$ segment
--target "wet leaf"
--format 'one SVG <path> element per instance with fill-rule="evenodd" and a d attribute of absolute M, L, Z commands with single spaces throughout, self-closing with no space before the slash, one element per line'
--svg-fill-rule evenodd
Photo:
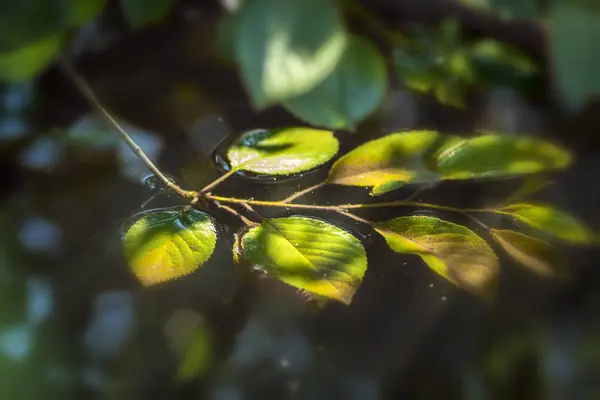
<path fill-rule="evenodd" d="M 594 242 L 594 235 L 587 226 L 572 216 L 549 206 L 532 204 L 521 203 L 507 206 L 496 210 L 503 214 L 511 216 L 522 222 L 547 234 L 573 244 L 589 244 Z"/>
<path fill-rule="evenodd" d="M 443 174 L 445 179 L 467 179 L 507 177 L 519 175 L 535 173 L 547 170 L 565 169 L 571 162 L 571 153 L 547 141 L 528 137 L 518 136 L 496 135 L 489 134 L 469 139 L 465 139 L 453 145 L 446 147 L 437 158 L 437 170 Z"/>
<path fill-rule="evenodd" d="M 60 50 L 61 47 L 62 35 L 53 35 L 31 43 L 16 50 L 6 53 L 0 53 L 0 81 L 18 82 L 30 79 L 34 77 L 46 68 L 53 60 Z"/>
<path fill-rule="evenodd" d="M 436 131 L 409 131 L 411 132 L 395 133 L 365 143 L 346 154 L 334 163 L 329 174 L 328 183 L 343 185 L 368 187 L 373 186 L 378 188 L 373 190 L 373 195 L 381 194 L 398 187 L 399 181 L 407 183 L 418 183 L 431 182 L 439 179 L 439 175 L 428 168 L 424 159 L 424 155 L 436 143 L 440 136 Z"/>
<path fill-rule="evenodd" d="M 132 26 L 137 28 L 146 25 L 159 22 L 166 18 L 173 6 L 173 0 L 121 0 L 122 9 L 125 16 Z"/>
<path fill-rule="evenodd" d="M 286 175 L 306 171 L 323 164 L 330 160 L 338 151 L 339 143 L 331 131 L 322 130 L 300 127 L 295 127 L 276 130 L 268 130 L 258 129 L 247 132 L 235 143 L 231 146 L 227 153 L 232 169 L 271 175 Z"/>
<path fill-rule="evenodd" d="M 261 225 L 250 230 L 242 239 L 242 247 L 247 260 L 263 269 L 267 273 L 294 287 L 345 303 L 350 304 L 354 295 L 360 284 L 367 267 L 367 259 L 365 250 L 360 241 L 346 231 L 318 219 L 295 216 L 297 217 L 265 219 Z"/>
<path fill-rule="evenodd" d="M 324 80 L 334 69 L 340 60 L 346 44 L 346 33 L 340 16 L 333 2 L 329 0 L 254 0 L 245 2 L 236 16 L 236 28 L 234 36 L 235 53 L 241 70 L 241 74 L 255 107 L 260 108 L 306 93 Z"/>
<path fill-rule="evenodd" d="M 342 57 L 337 66 L 326 79 L 307 93 L 283 102 L 284 107 L 297 117 L 314 125 L 326 127 L 332 129 L 341 129 L 354 130 L 357 124 L 364 119 L 377 108 L 383 99 L 387 86 L 387 74 L 384 60 L 374 45 L 359 37 L 351 37 Z"/>
<path fill-rule="evenodd" d="M 565 264 L 563 257 L 556 247 L 549 243 L 522 233 L 509 230 L 505 230 L 491 229 L 492 236 L 506 251 L 510 256 L 523 266 L 535 273 L 542 276 L 549 277 L 563 277 L 566 275 Z"/>
<path fill-rule="evenodd" d="M 212 219 L 205 213 L 187 207 L 182 210 L 159 211 L 146 214 L 130 227 L 124 237 L 124 249 L 130 268 L 143 286 L 150 286 L 161 283 L 190 274 L 197 269 L 211 257 L 216 245 L 216 229 Z"/>
<path fill-rule="evenodd" d="M 474 232 L 466 227 L 445 221 L 438 218 L 425 216 L 397 217 L 388 221 L 375 223 L 375 230 L 383 236 L 391 249 L 397 253 L 414 254 L 419 255 L 429 266 L 434 271 L 459 287 L 466 289 L 483 298 L 491 298 L 494 294 L 495 285 L 499 272 L 499 262 L 491 247 L 480 237 Z"/>
<path fill-rule="evenodd" d="M 600 95 L 600 50 L 597 45 L 600 40 L 600 7 L 594 6 L 592 2 L 562 1 L 550 1 L 548 20 L 550 52 L 552 59 L 551 65 L 562 96 L 569 108 L 573 111 L 577 111 L 584 107 L 589 97 Z"/>

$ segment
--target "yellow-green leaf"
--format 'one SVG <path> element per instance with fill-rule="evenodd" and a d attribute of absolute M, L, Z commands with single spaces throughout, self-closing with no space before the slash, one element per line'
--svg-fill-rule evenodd
<path fill-rule="evenodd" d="M 563 257 L 556 247 L 547 242 L 522 233 L 509 230 L 505 230 L 491 229 L 492 236 L 506 251 L 511 257 L 523 266 L 537 274 L 546 277 L 563 277 L 566 275 L 565 264 Z"/>
<path fill-rule="evenodd" d="M 360 241 L 346 231 L 318 219 L 296 216 L 284 218 L 265 219 L 260 226 L 251 229 L 242 239 L 242 247 L 247 260 L 261 268 L 267 273 L 294 287 L 345 303 L 349 305 L 361 282 L 367 267 L 366 253 Z"/>
<path fill-rule="evenodd" d="M 338 151 L 339 143 L 336 137 L 329 131 L 300 127 L 293 127 L 276 130 L 270 130 L 258 129 L 247 132 L 235 143 L 231 146 L 227 153 L 231 166 L 235 170 L 241 170 L 270 175 L 285 175 L 307 171 L 329 161 Z"/>
<path fill-rule="evenodd" d="M 405 186 L 407 183 L 406 181 L 398 180 L 391 180 L 374 186 L 370 194 L 373 196 L 376 196 L 384 194 L 397 189 Z"/>
<path fill-rule="evenodd" d="M 33 78 L 45 69 L 53 60 L 60 50 L 62 39 L 61 34 L 56 34 L 30 43 L 22 47 L 7 53 L 0 53 L 0 81 L 18 82 Z"/>
<path fill-rule="evenodd" d="M 177 374 L 177 380 L 180 382 L 186 382 L 194 379 L 203 374 L 210 366 L 212 355 L 212 342 L 210 333 L 204 323 L 194 328 L 189 333 L 187 345 L 185 350 L 181 357 Z"/>
<path fill-rule="evenodd" d="M 320 83 L 334 70 L 340 59 L 346 46 L 346 33 L 339 11 L 332 0 L 253 0 L 243 2 L 241 9 L 235 15 L 234 49 L 240 68 L 242 77 L 255 107 L 263 108 L 280 101 L 304 94 Z"/>
<path fill-rule="evenodd" d="M 571 162 L 571 154 L 567 151 L 550 142 L 535 138 L 519 136 L 497 135 L 490 134 L 469 139 L 465 139 L 451 146 L 446 147 L 437 158 L 437 170 L 443 174 L 445 179 L 467 179 L 505 177 L 535 173 L 547 170 L 565 169 Z"/>
<path fill-rule="evenodd" d="M 396 252 L 419 255 L 435 272 L 456 285 L 484 298 L 489 298 L 493 296 L 499 270 L 499 262 L 491 247 L 480 237 L 474 232 L 466 227 L 445 221 L 438 218 L 425 216 L 410 216 L 396 218 L 388 221 L 376 223 L 375 230 L 383 236 L 391 249 Z"/>
<path fill-rule="evenodd" d="M 434 131 L 409 131 L 411 132 L 395 133 L 365 143 L 346 154 L 334 163 L 330 171 L 328 179 L 328 183 L 343 185 L 368 187 L 373 186 L 378 187 L 377 193 L 373 192 L 374 195 L 384 193 L 386 188 L 390 189 L 398 186 L 389 182 L 421 183 L 436 181 L 440 176 L 428 168 L 423 155 L 440 139 L 440 134 Z"/>
<path fill-rule="evenodd" d="M 211 216 L 186 206 L 183 210 L 171 210 L 148 213 L 135 222 L 127 231 L 124 237 L 124 250 L 130 267 L 142 285 L 149 286 L 161 283 L 190 274 L 196 270 L 210 258 L 215 248 L 217 235 L 214 223 Z"/>
<path fill-rule="evenodd" d="M 502 214 L 509 215 L 524 223 L 545 233 L 570 243 L 577 244 L 589 244 L 594 242 L 594 233 L 584 224 L 574 217 L 563 212 L 546 205 L 532 204 L 521 203 L 508 206 L 495 210 Z"/>

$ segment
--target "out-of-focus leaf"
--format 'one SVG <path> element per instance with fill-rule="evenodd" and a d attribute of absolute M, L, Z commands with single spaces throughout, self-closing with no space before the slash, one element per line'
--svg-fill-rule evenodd
<path fill-rule="evenodd" d="M 217 238 L 215 225 L 211 217 L 202 212 L 187 207 L 181 210 L 157 211 L 146 214 L 133 224 L 127 231 L 123 239 L 125 254 L 131 269 L 142 285 L 149 286 L 161 283 L 187 275 L 195 271 L 210 258 L 215 248 Z"/>
<path fill-rule="evenodd" d="M 71 26 L 80 26 L 92 20 L 102 12 L 106 4 L 106 0 L 68 0 L 69 5 L 68 10 L 68 21 Z"/>
<path fill-rule="evenodd" d="M 398 186 L 399 181 L 407 183 L 418 183 L 431 182 L 439 179 L 440 175 L 428 169 L 423 155 L 439 140 L 441 135 L 434 131 L 410 131 L 401 133 L 393 133 L 365 143 L 346 154 L 334 163 L 330 171 L 328 179 L 328 183 L 343 185 L 368 187 L 373 186 L 378 187 L 377 191 L 373 190 L 373 195 L 381 194 Z"/>
<path fill-rule="evenodd" d="M 437 157 L 437 169 L 447 179 L 469 179 L 507 177 L 519 175 L 535 173 L 547 170 L 565 169 L 571 162 L 571 154 L 566 150 L 544 140 L 529 137 L 501 135 L 494 135 L 490 134 L 464 140 L 448 147 Z"/>
<path fill-rule="evenodd" d="M 47 67 L 53 60 L 60 50 L 62 39 L 62 35 L 53 35 L 31 43 L 14 51 L 6 53 L 0 53 L 0 81 L 18 82 L 27 80 L 33 78 Z"/>
<path fill-rule="evenodd" d="M 574 111 L 580 110 L 590 97 L 600 95 L 600 50 L 598 46 L 600 39 L 600 9 L 595 2 L 552 0 L 550 4 L 548 19 L 548 26 L 550 34 L 550 52 L 552 59 L 552 67 L 561 93 L 567 106 Z"/>
<path fill-rule="evenodd" d="M 300 127 L 295 127 L 276 130 L 268 130 L 258 129 L 247 132 L 229 148 L 227 154 L 232 169 L 271 175 L 286 175 L 309 170 L 327 162 L 337 153 L 339 146 L 337 138 L 329 131 Z"/>
<path fill-rule="evenodd" d="M 338 64 L 325 80 L 305 94 L 287 100 L 283 102 L 284 107 L 297 117 L 314 125 L 326 127 L 332 129 L 341 129 L 354 130 L 357 124 L 364 119 L 376 109 L 383 99 L 387 86 L 387 74 L 384 60 L 374 45 L 360 37 L 352 36 Z"/>
<path fill-rule="evenodd" d="M 495 12 L 503 18 L 510 19 L 530 19 L 538 17 L 539 13 L 538 0 L 460 0 L 461 2 L 474 7 L 489 10 Z"/>
<path fill-rule="evenodd" d="M 210 333 L 204 323 L 201 323 L 190 330 L 188 337 L 187 345 L 180 361 L 177 373 L 177 380 L 180 382 L 187 382 L 196 378 L 204 373 L 210 366 L 212 355 L 212 342 Z"/>
<path fill-rule="evenodd" d="M 508 204 L 513 202 L 519 200 L 523 199 L 540 191 L 544 189 L 554 183 L 545 178 L 536 175 L 529 177 L 504 201 L 504 204 Z"/>
<path fill-rule="evenodd" d="M 459 287 L 466 289 L 483 298 L 489 299 L 495 295 L 495 286 L 499 272 L 499 262 L 491 247 L 480 237 L 474 232 L 466 227 L 445 221 L 438 218 L 425 216 L 397 217 L 388 221 L 375 223 L 375 230 L 383 236 L 391 249 L 397 253 L 414 254 L 419 255 L 429 266 L 434 271 Z"/>
<path fill-rule="evenodd" d="M 236 14 L 234 40 L 235 54 L 241 70 L 241 74 L 255 107 L 261 108 L 308 92 L 330 75 L 340 60 L 346 44 L 346 34 L 342 20 L 334 3 L 329 0 L 254 0 L 245 2 Z"/>
<path fill-rule="evenodd" d="M 524 267 L 539 275 L 546 277 L 566 277 L 565 259 L 555 246 L 542 240 L 515 231 L 491 229 L 492 236 L 506 251 L 509 255 Z"/>
<path fill-rule="evenodd" d="M 353 297 L 361 282 L 367 267 L 367 259 L 365 250 L 360 241 L 346 231 L 318 219 L 297 216 L 285 218 L 264 219 L 260 226 L 251 229 L 241 238 L 245 259 L 261 268 L 267 273 L 294 287 L 347 304 L 351 303 Z"/>
<path fill-rule="evenodd" d="M 573 244 L 589 244 L 595 241 L 594 234 L 589 228 L 576 218 L 563 212 L 546 205 L 542 205 L 521 203 L 508 206 L 494 210 L 502 214 L 511 216 L 522 222 L 547 234 Z"/>
<path fill-rule="evenodd" d="M 121 0 L 121 6 L 125 16 L 132 26 L 137 28 L 142 26 L 160 22 L 165 19 L 171 10 L 174 4 L 173 0 Z"/>

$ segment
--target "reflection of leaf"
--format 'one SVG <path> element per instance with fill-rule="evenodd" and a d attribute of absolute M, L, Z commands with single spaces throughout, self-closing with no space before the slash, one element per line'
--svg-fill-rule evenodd
<path fill-rule="evenodd" d="M 549 142 L 529 137 L 522 137 L 490 134 L 469 139 L 465 139 L 458 143 L 448 147 L 437 157 L 437 170 L 444 175 L 445 179 L 467 179 L 504 177 L 534 173 L 546 170 L 562 169 L 567 167 L 571 161 L 571 156 L 569 152 Z"/>
<path fill-rule="evenodd" d="M 211 257 L 216 245 L 216 230 L 212 219 L 206 214 L 188 207 L 180 211 L 158 211 L 147 214 L 141 218 L 130 227 L 124 237 L 124 248 L 130 268 L 144 286 L 149 286 L 167 281 L 190 274 L 198 268 Z"/>
<path fill-rule="evenodd" d="M 351 151 L 335 162 L 330 171 L 328 182 L 334 184 L 354 186 L 379 186 L 378 192 L 372 194 L 380 194 L 385 192 L 386 187 L 381 185 L 389 185 L 388 190 L 398 186 L 398 181 L 409 183 L 420 183 L 438 180 L 438 175 L 428 169 L 423 159 L 423 153 L 429 150 L 438 139 L 440 135 L 434 131 L 412 131 L 401 133 L 395 133 L 365 143 Z"/>
<path fill-rule="evenodd" d="M 527 204 L 524 203 L 511 205 L 494 210 L 502 214 L 509 215 L 541 231 L 570 243 L 579 244 L 588 244 L 594 241 L 594 234 L 582 223 L 573 217 L 565 213 L 545 205 Z"/>
<path fill-rule="evenodd" d="M 376 223 L 375 228 L 385 239 L 391 249 L 397 253 L 418 254 L 434 271 L 458 286 L 466 289 L 482 297 L 488 298 L 492 296 L 499 271 L 499 264 L 496 255 L 487 243 L 471 230 L 466 227 L 428 216 L 412 216 L 408 217 L 399 217 L 388 221 Z"/>
<path fill-rule="evenodd" d="M 173 0 L 121 0 L 121 5 L 125 16 L 132 26 L 138 27 L 162 21 L 168 14 L 173 6 Z"/>
<path fill-rule="evenodd" d="M 367 269 L 366 253 L 360 241 L 348 232 L 320 220 L 306 217 L 265 219 L 260 226 L 251 229 L 241 240 L 244 254 L 248 261 L 264 269 L 266 273 L 274 276 L 284 282 L 297 288 L 340 301 L 349 305 Z"/>
<path fill-rule="evenodd" d="M 320 83 L 333 71 L 341 57 L 346 43 L 346 35 L 341 18 L 331 0 L 254 0 L 245 2 L 236 15 L 236 23 L 234 40 L 235 52 L 241 71 L 242 77 L 256 107 L 263 108 L 273 103 L 306 93 Z"/>
<path fill-rule="evenodd" d="M 21 81 L 29 79 L 35 76 L 45 69 L 58 53 L 60 49 L 62 38 L 58 33 L 57 35 L 49 36 L 8 53 L 0 53 L 0 81 Z"/>
<path fill-rule="evenodd" d="M 382 102 L 387 86 L 387 74 L 384 60 L 375 46 L 363 38 L 352 36 L 337 66 L 325 80 L 308 92 L 297 97 L 284 101 L 285 108 L 299 118 L 312 124 L 333 129 L 343 129 L 354 130 L 357 124 L 368 116 Z"/>
<path fill-rule="evenodd" d="M 506 250 L 509 255 L 522 265 L 538 275 L 550 277 L 560 277 L 565 275 L 565 267 L 563 258 L 561 253 L 551 244 L 536 238 L 517 232 L 509 230 L 503 230 L 491 229 L 492 237 Z"/>
<path fill-rule="evenodd" d="M 306 171 L 316 167 L 330 160 L 338 151 L 339 143 L 331 131 L 327 131 L 307 128 L 286 128 L 278 130 L 253 130 L 246 133 L 235 143 L 231 146 L 227 153 L 232 169 L 272 175 L 283 175 Z"/>
<path fill-rule="evenodd" d="M 593 2 L 587 2 L 567 1 L 555 1 L 550 1 L 548 23 L 553 71 L 561 93 L 568 106 L 573 110 L 577 111 L 583 107 L 590 96 L 600 95 L 600 50 L 597 45 L 600 40 L 600 8 L 592 6 Z"/>

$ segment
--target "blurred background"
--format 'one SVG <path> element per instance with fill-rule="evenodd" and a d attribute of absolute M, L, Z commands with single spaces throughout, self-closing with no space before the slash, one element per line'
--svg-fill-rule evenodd
<path fill-rule="evenodd" d="M 562 283 L 532 275 L 501 255 L 502 278 L 497 301 L 490 305 L 451 285 L 426 267 L 419 258 L 391 253 L 383 240 L 342 217 L 328 216 L 361 238 L 369 256 L 369 270 L 351 306 L 330 302 L 322 308 L 313 307 L 294 291 L 265 277 L 251 279 L 232 262 L 233 234 L 241 228 L 239 221 L 218 209 L 207 210 L 219 223 L 219 240 L 214 255 L 203 269 L 185 278 L 143 289 L 129 271 L 120 245 L 123 232 L 137 212 L 180 204 L 153 176 L 86 101 L 56 60 L 62 56 L 86 78 L 103 103 L 121 119 L 127 131 L 162 170 L 187 189 L 199 189 L 220 175 L 219 163 L 228 142 L 245 130 L 307 124 L 280 104 L 257 111 L 228 49 L 227 26 L 245 2 L 221 0 L 4 0 L 0 8 L 0 393 L 1 399 L 468 399 L 600 399 L 600 277 L 598 248 L 564 248 L 572 278 Z M 600 188 L 600 51 L 600 4 L 594 0 L 560 1 L 357 0 L 333 2 L 349 30 L 372 41 L 385 59 L 389 81 L 382 101 L 357 122 L 355 132 L 336 130 L 343 152 L 386 133 L 410 129 L 432 129 L 464 135 L 486 131 L 547 138 L 575 151 L 574 167 L 550 177 L 555 183 L 535 198 L 578 216 L 598 233 Z M 425 201 L 464 207 L 487 206 L 507 197 L 522 181 L 510 180 L 493 183 L 444 184 L 418 197 Z M 302 176 L 273 180 L 235 176 L 218 188 L 221 195 L 279 200 L 326 177 L 327 167 Z M 307 202 L 369 202 L 368 190 L 332 186 L 305 197 Z M 312 30 L 319 13 L 307 14 L 298 29 Z M 407 197 L 415 188 L 404 188 L 386 195 L 392 200 Z M 266 16 L 274 0 L 247 0 L 260 2 Z M 392 216 L 387 211 L 372 214 L 373 219 Z M 283 215 L 270 209 L 265 216 Z"/>

